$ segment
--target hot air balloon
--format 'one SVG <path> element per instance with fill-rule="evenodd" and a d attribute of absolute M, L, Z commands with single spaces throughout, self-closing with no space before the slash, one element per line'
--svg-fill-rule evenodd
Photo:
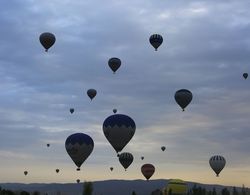
<path fill-rule="evenodd" d="M 59 173 L 59 169 L 56 169 L 56 173 Z"/>
<path fill-rule="evenodd" d="M 117 113 L 117 109 L 113 109 L 113 112 L 114 114 Z"/>
<path fill-rule="evenodd" d="M 76 169 L 79 171 L 82 164 L 88 157 L 91 153 L 92 152 L 94 147 L 94 143 L 92 139 L 89 135 L 82 133 L 76 133 L 71 135 L 66 139 L 65 146 L 66 150 L 69 155 L 78 168 Z"/>
<path fill-rule="evenodd" d="M 47 144 L 47 147 L 50 147 L 50 144 Z"/>
<path fill-rule="evenodd" d="M 149 41 L 151 45 L 155 48 L 155 51 L 157 51 L 158 47 L 162 44 L 163 40 L 162 36 L 158 34 L 154 34 L 150 36 Z"/>
<path fill-rule="evenodd" d="M 123 114 L 114 114 L 116 115 L 112 115 L 105 119 L 104 123 L 103 124 L 103 131 L 105 136 L 117 153 L 122 151 L 122 149 L 126 146 L 133 136 L 135 132 L 136 128 L 136 126 L 134 120 L 128 116 Z"/>
<path fill-rule="evenodd" d="M 248 73 L 243 73 L 243 76 L 246 80 L 248 76 Z"/>
<path fill-rule="evenodd" d="M 24 172 L 25 177 L 28 173 L 28 171 L 24 171 Z"/>
<path fill-rule="evenodd" d="M 211 167 L 214 171 L 215 172 L 217 177 L 219 176 L 219 174 L 225 166 L 226 162 L 225 158 L 223 156 L 215 155 L 216 156 L 212 156 L 209 161 L 209 163 Z"/>
<path fill-rule="evenodd" d="M 164 146 L 162 146 L 161 149 L 163 151 L 165 151 L 166 147 Z"/>
<path fill-rule="evenodd" d="M 87 94 L 91 100 L 96 96 L 97 92 L 95 89 L 89 89 L 87 92 Z"/>
<path fill-rule="evenodd" d="M 142 164 L 141 171 L 142 173 L 147 180 L 149 180 L 149 178 L 153 175 L 155 171 L 155 167 L 151 164 L 144 164 L 143 166 Z"/>
<path fill-rule="evenodd" d="M 74 110 L 74 108 L 70 108 L 70 113 L 73 114 Z"/>
<path fill-rule="evenodd" d="M 192 100 L 192 96 L 193 97 L 191 92 L 189 90 L 185 89 L 181 89 L 177 91 L 176 91 L 175 95 L 175 99 L 177 103 L 183 110 L 184 112 L 184 110 L 187 106 Z"/>
<path fill-rule="evenodd" d="M 108 62 L 109 67 L 110 67 L 114 74 L 117 70 L 118 70 L 121 65 L 121 60 L 119 58 L 113 57 L 114 58 L 110 58 Z"/>
<path fill-rule="evenodd" d="M 80 183 L 80 179 L 77 179 L 76 182 L 79 183 Z"/>
<path fill-rule="evenodd" d="M 182 195 L 186 195 L 188 191 L 188 187 L 187 183 L 182 180 L 178 179 L 170 179 L 167 186 L 163 191 L 164 191 L 164 195 L 170 194 Z M 171 193 L 170 192 L 171 190 Z"/>
<path fill-rule="evenodd" d="M 45 49 L 46 53 L 50 47 L 52 47 L 56 40 L 56 38 L 54 34 L 47 32 L 45 32 L 41 34 L 39 38 L 40 42 Z"/>
<path fill-rule="evenodd" d="M 126 172 L 126 169 L 130 166 L 133 161 L 133 155 L 131 153 L 125 152 L 123 154 L 122 152 L 119 156 L 119 160 L 122 165 L 125 169 Z"/>
<path fill-rule="evenodd" d="M 113 171 L 113 167 L 110 167 L 110 170 Z"/>
<path fill-rule="evenodd" d="M 142 155 L 141 160 L 144 160 L 144 157 Z"/>

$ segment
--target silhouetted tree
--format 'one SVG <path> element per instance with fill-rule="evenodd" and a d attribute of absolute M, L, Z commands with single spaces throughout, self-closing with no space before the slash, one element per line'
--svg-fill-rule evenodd
<path fill-rule="evenodd" d="M 228 189 L 227 188 L 223 188 L 221 192 L 222 195 L 230 195 L 230 193 Z"/>
<path fill-rule="evenodd" d="M 132 195 L 136 195 L 136 192 L 134 191 L 133 190 Z"/>
<path fill-rule="evenodd" d="M 30 195 L 30 193 L 25 191 L 21 191 L 20 195 Z"/>
<path fill-rule="evenodd" d="M 236 187 L 233 187 L 233 195 L 239 195 L 238 191 L 237 191 Z"/>
<path fill-rule="evenodd" d="M 92 182 L 86 182 L 85 180 L 84 185 L 83 195 L 92 195 L 93 189 Z"/>
<path fill-rule="evenodd" d="M 213 188 L 212 195 L 217 195 L 216 188 Z"/>
<path fill-rule="evenodd" d="M 34 191 L 32 195 L 40 195 L 40 192 L 36 191 L 35 192 Z"/>

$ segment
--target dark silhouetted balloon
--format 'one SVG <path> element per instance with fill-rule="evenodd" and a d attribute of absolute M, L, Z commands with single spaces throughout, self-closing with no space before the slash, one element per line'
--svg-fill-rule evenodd
<path fill-rule="evenodd" d="M 209 161 L 209 163 L 214 172 L 215 172 L 218 178 L 219 174 L 225 166 L 226 162 L 225 158 L 223 156 L 215 155 L 216 156 L 212 156 Z"/>
<path fill-rule="evenodd" d="M 161 149 L 163 151 L 165 151 L 166 147 L 164 146 L 162 146 Z"/>
<path fill-rule="evenodd" d="M 182 109 L 184 111 L 185 109 L 192 100 L 193 97 L 191 92 L 189 90 L 185 89 L 182 89 L 178 90 L 175 94 L 175 99 L 177 103 Z"/>
<path fill-rule="evenodd" d="M 105 136 L 110 143 L 113 147 L 117 153 L 122 151 L 122 149 L 126 146 L 133 136 L 135 132 L 136 128 L 136 126 L 134 120 L 130 117 L 126 115 L 120 114 L 114 114 L 116 115 L 112 115 L 105 119 L 104 123 L 103 124 L 103 131 Z"/>
<path fill-rule="evenodd" d="M 89 135 L 82 133 L 76 133 L 71 135 L 66 139 L 65 146 L 66 150 L 69 155 L 78 168 L 76 169 L 79 170 L 80 170 L 80 168 L 83 163 L 88 157 L 92 152 L 94 147 L 94 143 L 92 139 Z"/>
<path fill-rule="evenodd" d="M 144 160 L 144 157 L 142 155 L 141 160 Z"/>
<path fill-rule="evenodd" d="M 123 154 L 122 152 L 119 156 L 119 160 L 122 165 L 125 169 L 125 170 L 130 166 L 133 161 L 133 155 L 131 153 L 125 152 Z"/>
<path fill-rule="evenodd" d="M 96 96 L 97 92 L 95 89 L 89 89 L 87 92 L 87 94 L 91 100 Z"/>
<path fill-rule="evenodd" d="M 246 80 L 248 76 L 248 73 L 243 73 L 243 76 Z"/>
<path fill-rule="evenodd" d="M 155 51 L 157 51 L 158 47 L 162 44 L 163 40 L 162 36 L 158 34 L 154 34 L 150 36 L 149 41 L 151 45 L 155 48 Z"/>
<path fill-rule="evenodd" d="M 70 113 L 73 114 L 74 112 L 74 108 L 70 108 Z"/>
<path fill-rule="evenodd" d="M 59 169 L 56 169 L 56 173 L 59 173 Z"/>
<path fill-rule="evenodd" d="M 110 67 L 114 74 L 117 70 L 118 70 L 121 65 L 121 60 L 119 58 L 113 57 L 114 58 L 110 58 L 108 62 L 109 67 Z"/>
<path fill-rule="evenodd" d="M 110 170 L 113 171 L 113 167 L 110 167 Z"/>
<path fill-rule="evenodd" d="M 80 179 L 77 179 L 76 182 L 79 183 L 80 183 Z"/>
<path fill-rule="evenodd" d="M 141 171 L 142 173 L 147 180 L 153 175 L 155 171 L 155 167 L 151 164 L 144 164 L 143 166 L 142 164 Z"/>
<path fill-rule="evenodd" d="M 28 171 L 24 171 L 24 175 L 27 175 L 28 173 Z"/>
<path fill-rule="evenodd" d="M 56 38 L 54 34 L 47 32 L 45 32 L 41 34 L 39 38 L 40 42 L 45 49 L 46 53 L 47 52 L 49 48 L 53 46 L 56 40 Z"/>
<path fill-rule="evenodd" d="M 113 112 L 114 114 L 117 113 L 117 109 L 113 109 Z"/>
<path fill-rule="evenodd" d="M 50 147 L 50 144 L 47 144 L 47 147 Z"/>

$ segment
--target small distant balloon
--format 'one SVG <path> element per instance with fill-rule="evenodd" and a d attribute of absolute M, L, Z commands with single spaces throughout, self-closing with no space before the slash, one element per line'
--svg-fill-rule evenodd
<path fill-rule="evenodd" d="M 79 183 L 80 183 L 80 179 L 77 179 L 76 182 Z"/>
<path fill-rule="evenodd" d="M 50 144 L 47 144 L 47 147 L 50 147 Z"/>
<path fill-rule="evenodd" d="M 163 151 L 165 151 L 166 147 L 164 146 L 162 146 L 161 149 Z"/>
<path fill-rule="evenodd" d="M 248 77 L 248 73 L 243 73 L 243 76 L 246 80 Z"/>
<path fill-rule="evenodd" d="M 141 160 L 144 160 L 144 157 L 142 155 Z"/>
<path fill-rule="evenodd" d="M 110 167 L 110 170 L 113 171 L 113 167 Z"/>
<path fill-rule="evenodd" d="M 184 111 L 185 109 L 189 104 L 192 100 L 193 97 L 191 92 L 189 90 L 185 89 L 181 89 L 177 91 L 176 91 L 175 95 L 175 99 L 177 103 L 182 109 Z"/>
<path fill-rule="evenodd" d="M 59 173 L 59 169 L 56 169 L 56 173 Z"/>
<path fill-rule="evenodd" d="M 121 60 L 119 58 L 113 57 L 114 58 L 110 58 L 108 62 L 109 67 L 110 67 L 114 74 L 117 70 L 118 70 L 121 65 Z"/>
<path fill-rule="evenodd" d="M 114 114 L 117 113 L 117 109 L 113 109 L 113 112 Z"/>
<path fill-rule="evenodd" d="M 158 34 L 154 34 L 150 36 L 149 41 L 151 45 L 155 48 L 155 51 L 157 51 L 158 47 L 162 44 L 163 40 L 162 36 Z"/>
<path fill-rule="evenodd" d="M 28 173 L 28 171 L 24 171 L 24 172 L 25 177 Z"/>
<path fill-rule="evenodd" d="M 96 96 L 97 92 L 95 89 L 89 89 L 87 92 L 87 94 L 91 100 Z"/>
<path fill-rule="evenodd" d="M 212 156 L 209 161 L 209 163 L 211 167 L 216 174 L 217 178 L 218 177 L 221 171 L 222 171 L 226 164 L 226 161 L 224 157 L 219 155 L 214 155 L 216 156 Z"/>
<path fill-rule="evenodd" d="M 46 53 L 47 52 L 49 48 L 53 46 L 56 40 L 56 38 L 54 34 L 47 32 L 45 32 L 41 34 L 39 38 L 40 42 L 45 49 Z"/>
<path fill-rule="evenodd" d="M 73 114 L 74 112 L 74 108 L 70 108 L 70 113 Z"/>

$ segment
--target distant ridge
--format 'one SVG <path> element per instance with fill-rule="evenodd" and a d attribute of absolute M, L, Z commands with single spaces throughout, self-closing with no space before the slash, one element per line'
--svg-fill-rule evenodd
<path fill-rule="evenodd" d="M 167 184 L 169 180 L 167 179 L 158 179 L 156 180 L 151 180 L 147 181 L 143 180 L 111 180 L 97 181 L 93 181 L 93 185 L 94 189 L 93 195 L 131 195 L 133 190 L 138 195 L 150 195 L 153 190 L 164 188 Z M 18 183 L 1 183 L 0 185 L 3 189 L 7 189 L 15 191 L 19 191 L 22 190 L 30 192 L 38 191 L 42 193 L 41 195 L 46 193 L 49 195 L 58 195 L 60 191 L 60 195 L 82 195 L 83 183 L 78 184 L 76 183 L 49 183 L 51 184 L 35 183 L 26 184 Z M 190 189 L 195 184 L 202 187 L 208 189 L 206 190 L 211 190 L 215 187 L 217 191 L 221 191 L 223 188 L 227 187 L 231 192 L 233 187 L 231 186 L 227 186 L 212 184 L 204 184 L 193 182 L 187 182 Z"/>

